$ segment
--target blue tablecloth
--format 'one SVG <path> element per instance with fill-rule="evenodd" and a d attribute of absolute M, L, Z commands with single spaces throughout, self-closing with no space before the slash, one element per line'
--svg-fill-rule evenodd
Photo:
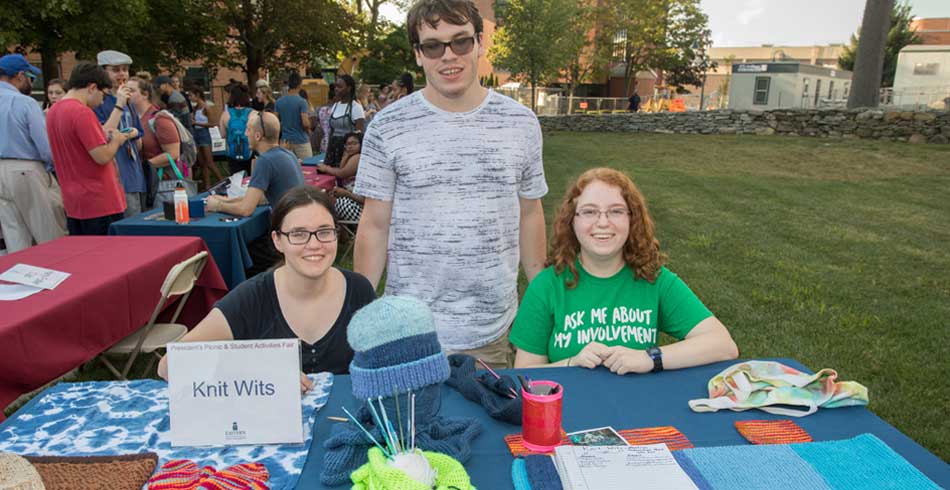
<path fill-rule="evenodd" d="M 325 153 L 320 153 L 307 158 L 302 160 L 302 165 L 315 166 L 323 162 L 325 158 Z"/>
<path fill-rule="evenodd" d="M 268 232 L 270 224 L 270 206 L 259 206 L 252 215 L 234 222 L 225 222 L 220 219 L 234 216 L 221 213 L 212 213 L 203 218 L 193 218 L 188 225 L 180 225 L 173 221 L 146 218 L 162 214 L 162 210 L 152 210 L 112 223 L 109 229 L 109 235 L 144 236 L 193 236 L 203 238 L 230 290 L 246 279 L 245 270 L 253 265 L 247 244 Z"/>
<path fill-rule="evenodd" d="M 693 413 L 686 403 L 690 399 L 707 397 L 707 381 L 735 360 L 695 368 L 644 375 L 618 376 L 602 368 L 591 371 L 581 368 L 556 368 L 521 370 L 535 380 L 548 379 L 556 380 L 564 386 L 563 427 L 568 432 L 610 425 L 619 430 L 672 425 L 678 429 L 697 447 L 749 444 L 736 430 L 733 424 L 738 420 L 773 420 L 786 418 L 755 410 L 741 412 Z M 813 415 L 794 420 L 817 441 L 844 439 L 866 433 L 874 434 L 936 483 L 950 489 L 950 466 L 865 408 L 848 407 L 832 409 L 821 409 Z M 476 416 L 483 422 L 484 431 L 474 441 L 471 458 L 465 465 L 476 488 L 495 490 L 513 489 L 509 470 L 513 459 L 503 439 L 504 435 L 521 432 L 520 426 L 513 426 L 489 418 L 479 406 L 465 399 L 453 389 L 444 386 L 441 414 Z M 297 488 L 311 490 L 324 489 L 319 477 L 323 464 L 324 451 L 320 442 L 327 439 L 333 422 L 327 416 L 345 416 L 340 406 L 352 411 L 359 403 L 351 396 L 350 376 L 336 376 L 329 401 L 321 411 L 314 427 L 314 441 Z M 773 359 L 793 367 L 811 372 L 799 363 L 788 359 Z M 874 392 L 870 402 L 873 409 Z"/>

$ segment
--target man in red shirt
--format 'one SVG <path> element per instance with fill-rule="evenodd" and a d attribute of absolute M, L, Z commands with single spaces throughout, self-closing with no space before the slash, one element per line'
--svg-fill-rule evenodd
<path fill-rule="evenodd" d="M 111 80 L 103 69 L 94 63 L 82 62 L 75 67 L 68 82 L 68 93 L 47 112 L 46 124 L 57 175 L 60 181 L 67 218 L 67 227 L 70 235 L 107 235 L 109 224 L 122 218 L 126 205 L 123 189 L 114 160 L 115 155 L 125 142 L 136 137 L 138 133 L 134 128 L 121 132 L 110 129 L 106 134 L 92 109 L 101 105 L 104 95 L 103 89 L 111 87 Z"/>

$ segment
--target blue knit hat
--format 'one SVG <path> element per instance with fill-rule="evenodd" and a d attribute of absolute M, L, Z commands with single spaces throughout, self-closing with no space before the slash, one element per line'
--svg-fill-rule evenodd
<path fill-rule="evenodd" d="M 351 319 L 348 328 L 348 340 L 354 351 L 354 358 L 350 365 L 350 372 L 353 395 L 358 399 L 392 395 L 396 386 L 401 393 L 407 390 L 418 390 L 426 386 L 438 384 L 448 379 L 450 372 L 449 365 L 434 328 L 434 319 L 427 305 L 419 300 L 411 297 L 385 296 L 361 308 Z"/>
<path fill-rule="evenodd" d="M 419 300 L 409 297 L 385 296 L 363 307 L 352 317 L 348 326 L 348 340 L 355 353 L 350 366 L 350 377 L 353 395 L 360 407 L 354 413 L 356 419 L 378 440 L 383 440 L 382 429 L 374 424 L 366 399 L 382 397 L 381 403 L 388 413 L 396 413 L 395 390 L 403 394 L 411 389 L 415 398 L 415 439 L 418 448 L 448 455 L 464 464 L 471 455 L 471 443 L 481 430 L 481 424 L 475 418 L 440 415 L 442 383 L 450 377 L 450 367 L 434 329 L 433 317 L 427 305 Z M 324 466 L 320 476 L 322 484 L 334 486 L 350 481 L 349 475 L 367 461 L 367 451 L 372 445 L 357 424 L 334 424 L 330 436 L 325 442 Z M 407 397 L 400 397 L 399 404 L 406 410 Z"/>

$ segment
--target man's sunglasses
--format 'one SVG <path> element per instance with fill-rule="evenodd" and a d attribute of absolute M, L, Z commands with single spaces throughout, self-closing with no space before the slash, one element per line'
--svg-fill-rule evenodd
<path fill-rule="evenodd" d="M 476 36 L 469 36 L 471 37 L 457 38 L 448 42 L 444 42 L 433 40 L 428 40 L 424 42 L 415 44 L 415 48 L 420 51 L 427 58 L 432 59 L 436 59 L 443 56 L 447 47 L 450 47 L 453 53 L 459 56 L 467 55 L 473 50 L 476 39 Z"/>

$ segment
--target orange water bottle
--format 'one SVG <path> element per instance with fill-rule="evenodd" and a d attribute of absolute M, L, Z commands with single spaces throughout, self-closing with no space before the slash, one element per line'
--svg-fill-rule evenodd
<path fill-rule="evenodd" d="M 189 210 L 187 193 L 181 181 L 178 181 L 174 191 L 174 205 L 175 209 L 176 223 L 181 224 L 185 224 L 189 223 Z"/>

